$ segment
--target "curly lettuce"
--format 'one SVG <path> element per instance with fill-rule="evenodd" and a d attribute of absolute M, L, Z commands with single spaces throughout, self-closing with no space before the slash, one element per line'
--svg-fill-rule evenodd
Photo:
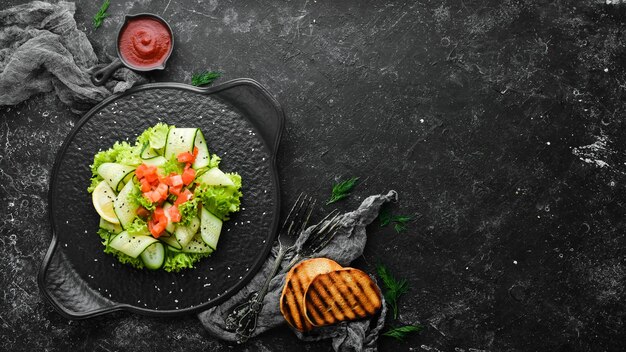
<path fill-rule="evenodd" d="M 239 211 L 240 207 L 240 198 L 243 194 L 240 192 L 241 184 L 241 176 L 236 173 L 226 173 L 226 174 L 236 186 L 222 186 L 198 185 L 194 192 L 194 197 L 201 200 L 203 206 L 217 217 L 224 221 L 229 220 L 228 215 L 233 212 Z"/>
<path fill-rule="evenodd" d="M 98 168 L 104 163 L 118 163 L 133 166 L 139 166 L 142 162 L 140 155 L 141 149 L 138 145 L 133 146 L 124 141 L 125 142 L 115 142 L 112 148 L 107 150 L 98 152 L 94 157 L 94 162 L 90 166 L 92 174 L 91 180 L 91 184 L 88 188 L 89 193 L 93 192 L 98 183 L 104 179 L 97 173 Z"/>
<path fill-rule="evenodd" d="M 195 253 L 175 252 L 170 250 L 166 257 L 165 262 L 162 268 L 168 272 L 179 272 L 180 270 L 193 268 L 195 264 L 203 258 L 207 257 L 211 255 L 211 253 Z"/>
<path fill-rule="evenodd" d="M 149 144 L 151 148 L 157 150 L 165 147 L 166 142 L 168 133 L 170 128 L 176 126 L 169 126 L 164 123 L 157 123 L 156 125 L 145 130 L 141 135 L 137 137 L 137 145 L 143 146 Z"/>

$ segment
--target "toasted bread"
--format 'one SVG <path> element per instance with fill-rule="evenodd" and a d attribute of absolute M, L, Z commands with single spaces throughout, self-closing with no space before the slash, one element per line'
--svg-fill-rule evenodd
<path fill-rule="evenodd" d="M 318 275 L 340 269 L 343 267 L 331 259 L 323 258 L 315 258 L 303 261 L 293 267 L 286 276 L 285 285 L 280 300 L 280 309 L 287 322 L 293 327 L 300 331 L 309 331 L 312 327 L 305 317 L 303 305 L 305 292 L 311 280 Z"/>
<path fill-rule="evenodd" d="M 378 287 L 368 275 L 359 269 L 348 268 L 317 275 L 310 283 L 306 291 L 304 299 L 304 311 L 307 319 L 314 327 L 331 325 L 341 321 L 355 320 L 374 315 L 382 307 L 381 294 Z"/>

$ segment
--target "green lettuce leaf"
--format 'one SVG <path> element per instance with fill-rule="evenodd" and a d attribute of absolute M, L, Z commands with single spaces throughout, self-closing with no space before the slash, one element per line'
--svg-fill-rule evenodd
<path fill-rule="evenodd" d="M 94 162 L 90 166 L 91 172 L 92 170 L 91 184 L 88 188 L 88 192 L 91 193 L 102 179 L 97 173 L 97 170 L 100 165 L 104 163 L 118 163 L 133 166 L 138 166 L 142 162 L 140 158 L 141 147 L 137 146 L 131 146 L 129 143 L 125 142 L 115 142 L 112 148 L 107 150 L 98 152 L 94 157 Z"/>
<path fill-rule="evenodd" d="M 130 236 L 149 236 L 150 234 L 146 222 L 140 218 L 135 218 L 135 219 L 127 228 L 126 230 Z"/>
<path fill-rule="evenodd" d="M 145 130 L 141 135 L 137 137 L 137 144 L 142 146 L 149 142 L 150 147 L 154 149 L 160 149 L 165 146 L 168 133 L 170 126 L 164 123 L 157 123 L 156 125 Z"/>
<path fill-rule="evenodd" d="M 169 250 L 166 257 L 163 269 L 168 272 L 178 272 L 183 269 L 189 269 L 193 268 L 195 263 L 206 257 L 212 253 L 192 253 L 176 252 Z"/>
<path fill-rule="evenodd" d="M 198 214 L 198 205 L 200 200 L 198 197 L 193 199 L 179 205 L 178 206 L 179 213 L 181 214 L 181 219 L 179 224 L 183 226 L 188 226 L 193 218 L 195 218 Z"/>
<path fill-rule="evenodd" d="M 234 187 L 213 186 L 205 185 L 198 185 L 194 192 L 195 198 L 200 199 L 204 207 L 219 218 L 224 221 L 229 219 L 228 216 L 230 213 L 238 211 L 240 208 L 240 198 L 243 194 L 240 192 L 241 184 L 241 176 L 235 173 L 227 173 L 226 175 L 232 180 L 235 185 Z"/>
<path fill-rule="evenodd" d="M 150 211 L 154 211 L 156 205 L 157 204 L 152 202 L 144 196 L 139 187 L 135 182 L 135 186 L 132 193 L 130 195 L 130 199 L 135 205 L 139 205 L 145 208 Z"/>

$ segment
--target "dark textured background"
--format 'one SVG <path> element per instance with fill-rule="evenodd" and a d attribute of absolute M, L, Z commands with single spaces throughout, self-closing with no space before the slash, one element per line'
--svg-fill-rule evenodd
<path fill-rule="evenodd" d="M 401 342 L 380 338 L 380 350 L 451 351 L 618 351 L 626 349 L 626 261 L 625 254 L 626 136 L 624 130 L 626 77 L 625 8 L 596 1 L 475 1 L 465 0 L 401 2 L 359 1 L 127 1 L 113 1 L 105 24 L 95 32 L 89 23 L 100 2 L 79 1 L 76 17 L 99 53 L 113 53 L 115 33 L 125 13 L 149 11 L 164 15 L 175 31 L 177 46 L 166 71 L 152 76 L 157 81 L 189 82 L 192 74 L 203 69 L 222 70 L 225 78 L 252 77 L 268 87 L 283 105 L 288 119 L 279 158 L 283 202 L 290 203 L 302 189 L 322 200 L 328 196 L 330 185 L 343 177 L 360 176 L 362 181 L 352 198 L 336 206 L 343 210 L 354 208 L 367 195 L 396 188 L 402 198 L 393 211 L 415 216 L 406 233 L 396 234 L 392 229 L 371 225 L 366 253 L 354 265 L 370 272 L 379 261 L 410 282 L 410 291 L 400 302 L 399 322 L 422 324 L 426 330 Z M 179 319 L 152 319 L 121 313 L 84 321 L 67 321 L 54 312 L 38 292 L 35 276 L 50 238 L 46 198 L 49 175 L 55 153 L 77 119 L 51 95 L 42 95 L 18 106 L 0 108 L 0 273 L 0 342 L 5 350 L 93 351 L 330 350 L 329 343 L 300 343 L 287 328 L 277 329 L 240 347 L 218 342 L 207 335 L 194 317 Z M 2 6 L 21 2 L 3 0 Z"/>

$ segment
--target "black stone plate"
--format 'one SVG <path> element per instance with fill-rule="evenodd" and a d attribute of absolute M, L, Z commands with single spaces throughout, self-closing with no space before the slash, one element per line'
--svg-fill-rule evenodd
<path fill-rule="evenodd" d="M 53 168 L 49 194 L 49 210 L 53 237 L 38 276 L 38 283 L 44 295 L 60 314 L 73 319 L 81 319 L 119 310 L 154 316 L 173 316 L 197 312 L 219 304 L 235 293 L 251 279 L 267 256 L 275 236 L 280 212 L 278 177 L 275 158 L 285 117 L 278 103 L 259 83 L 249 79 L 237 79 L 215 87 L 201 88 L 175 83 L 159 83 L 143 85 L 107 99 L 88 112 L 76 125 L 60 149 Z M 197 264 L 197 268 L 174 273 L 159 271 L 138 270 L 120 263 L 112 256 L 104 253 L 97 231 L 99 218 L 91 203 L 91 196 L 87 191 L 90 175 L 89 167 L 96 152 L 111 147 L 115 141 L 133 141 L 140 132 L 160 121 L 180 127 L 198 127 L 202 129 L 210 151 L 222 157 L 221 168 L 226 172 L 235 171 L 241 174 L 243 181 L 241 211 L 225 222 L 217 251 Z"/>

